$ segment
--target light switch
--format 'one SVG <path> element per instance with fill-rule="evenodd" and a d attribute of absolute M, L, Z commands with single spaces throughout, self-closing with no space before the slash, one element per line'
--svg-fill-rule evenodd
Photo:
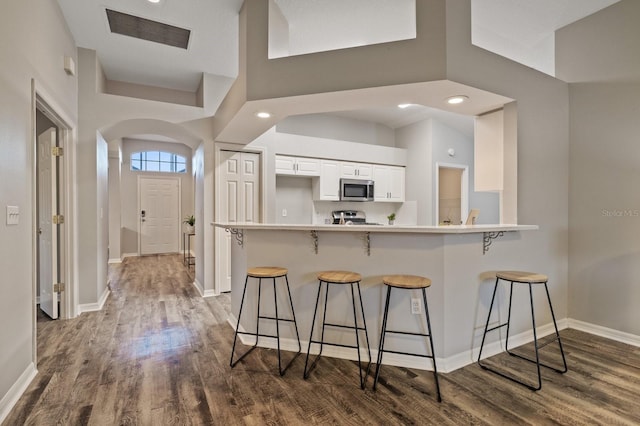
<path fill-rule="evenodd" d="M 17 206 L 6 206 L 6 224 L 9 225 L 18 225 L 19 223 L 19 207 Z"/>

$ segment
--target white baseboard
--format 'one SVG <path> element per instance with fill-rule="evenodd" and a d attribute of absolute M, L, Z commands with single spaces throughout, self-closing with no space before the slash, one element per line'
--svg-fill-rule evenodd
<path fill-rule="evenodd" d="M 4 421 L 21 396 L 38 373 L 34 363 L 30 363 L 25 370 L 7 392 L 0 400 L 0 425 Z"/>
<path fill-rule="evenodd" d="M 118 264 L 122 263 L 122 259 L 118 258 L 108 259 L 108 264 Z"/>
<path fill-rule="evenodd" d="M 438 372 L 448 373 L 476 362 L 480 347 L 453 355 L 446 358 L 436 357 Z M 431 361 L 422 357 L 390 353 L 384 353 L 382 364 L 422 370 L 432 371 L 432 365 Z M 357 360 L 357 352 L 352 349 L 339 347 L 326 346 L 323 350 L 323 356 L 353 360 Z M 533 330 L 510 336 L 510 347 L 516 347 L 533 341 Z M 504 339 L 485 345 L 483 352 L 483 359 L 500 353 L 504 351 Z M 281 338 L 280 344 L 281 350 L 297 351 L 297 342 L 291 338 Z M 258 346 L 277 350 L 277 343 L 275 338 L 259 337 Z M 536 328 L 538 339 L 556 332 L 552 323 Z M 239 335 L 241 342 L 245 345 L 254 345 L 255 337 L 244 335 Z M 558 320 L 558 330 L 568 328 L 568 319 Z M 231 314 L 228 319 L 229 324 L 235 331 L 236 318 Z M 371 358 L 376 361 L 378 354 L 378 349 L 371 347 Z M 301 341 L 302 352 L 307 353 L 308 341 Z M 363 360 L 367 359 L 366 349 L 361 348 L 360 355 Z M 312 354 L 317 354 L 320 348 L 314 344 L 311 351 Z M 239 331 L 246 331 L 242 327 Z"/>
<path fill-rule="evenodd" d="M 205 298 L 210 297 L 216 296 L 215 292 L 214 291 L 209 289 L 205 290 L 202 289 L 202 285 L 196 278 L 192 284 L 197 290 L 201 297 Z"/>
<path fill-rule="evenodd" d="M 139 257 L 139 254 L 137 253 L 124 253 L 123 255 L 122 253 L 121 259 L 124 260 L 125 258 L 132 257 Z"/>
<path fill-rule="evenodd" d="M 640 336 L 604 327 L 573 319 L 568 319 L 569 328 L 570 328 L 585 332 L 616 341 L 638 347 L 640 347 Z"/>
<path fill-rule="evenodd" d="M 78 314 L 83 314 L 81 313 L 87 312 L 100 311 L 103 307 L 107 300 L 110 293 L 109 287 L 107 286 L 104 291 L 97 303 L 80 304 L 78 307 Z"/>

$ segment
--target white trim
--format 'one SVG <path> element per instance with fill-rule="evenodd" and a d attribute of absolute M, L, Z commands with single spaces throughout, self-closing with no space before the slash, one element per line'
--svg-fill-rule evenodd
<path fill-rule="evenodd" d="M 98 311 L 102 310 L 107 299 L 110 293 L 108 286 L 104 291 L 97 303 L 93 303 L 83 304 L 79 305 L 79 313 Z"/>
<path fill-rule="evenodd" d="M 108 264 L 118 264 L 122 263 L 122 259 L 118 258 L 108 259 Z"/>
<path fill-rule="evenodd" d="M 210 297 L 217 296 L 212 289 L 202 291 L 202 285 L 196 278 L 192 284 L 197 290 L 200 296 L 204 298 Z"/>
<path fill-rule="evenodd" d="M 558 330 L 574 329 L 634 346 L 640 347 L 640 336 L 596 325 L 573 319 L 562 319 L 557 321 Z M 436 358 L 438 372 L 449 373 L 478 361 L 479 346 L 470 350 L 458 353 L 445 358 Z M 430 361 L 414 356 L 389 353 L 385 353 L 382 364 L 431 371 Z M 326 346 L 323 350 L 323 355 L 344 359 L 357 360 L 357 353 L 351 349 L 338 347 Z M 504 352 L 504 338 L 485 345 L 483 351 L 483 359 Z M 529 330 L 510 337 L 511 348 L 533 342 L 533 331 Z M 553 324 L 549 323 L 536 328 L 538 339 L 555 333 Z M 281 338 L 280 349 L 297 352 L 297 342 L 291 338 Z M 278 349 L 275 338 L 260 337 L 258 346 L 273 349 Z M 256 340 L 252 336 L 240 335 L 241 342 L 245 345 L 253 345 Z M 234 331 L 238 320 L 231 313 L 227 321 Z M 302 352 L 306 353 L 309 343 L 301 341 Z M 371 348 L 372 359 L 377 359 L 378 352 L 376 348 Z M 366 359 L 366 350 L 361 349 L 361 355 Z M 317 354 L 317 350 L 313 349 L 311 354 Z M 240 331 L 247 331 L 241 327 Z"/>
<path fill-rule="evenodd" d="M 570 328 L 585 332 L 616 341 L 638 347 L 640 347 L 640 336 L 593 324 L 574 319 L 567 319 Z"/>
<path fill-rule="evenodd" d="M 137 257 L 141 256 L 137 253 L 123 253 L 122 256 L 122 260 L 129 257 Z"/>
<path fill-rule="evenodd" d="M 19 399 L 26 390 L 29 385 L 36 376 L 38 372 L 34 363 L 30 363 L 25 370 L 11 387 L 10 387 L 8 391 L 0 401 L 0 425 L 5 420 Z"/>
<path fill-rule="evenodd" d="M 466 366 L 477 362 L 479 347 L 459 353 L 446 358 L 436 357 L 438 371 L 442 373 L 449 373 Z M 422 357 L 390 353 L 384 353 L 382 365 L 398 366 L 413 369 L 432 371 L 431 361 Z M 352 360 L 357 360 L 357 353 L 353 349 L 329 346 L 325 346 L 323 350 L 323 356 Z M 531 330 L 509 337 L 513 348 L 533 341 L 533 332 Z M 483 350 L 484 358 L 499 354 L 504 351 L 503 339 L 486 345 Z M 284 350 L 297 352 L 297 342 L 291 338 L 281 338 L 280 347 Z M 277 343 L 275 338 L 260 337 L 258 346 L 277 350 Z M 553 324 L 549 323 L 536 329 L 539 339 L 555 332 Z M 245 345 L 253 345 L 256 339 L 251 336 L 240 335 L 241 342 Z M 558 320 L 558 330 L 568 329 L 569 319 Z M 233 330 L 238 320 L 231 313 L 227 321 Z M 371 358 L 376 361 L 378 354 L 378 349 L 371 347 Z M 308 346 L 308 341 L 301 341 L 302 352 L 306 353 Z M 361 349 L 361 356 L 365 361 L 367 357 L 366 349 Z M 320 348 L 312 348 L 311 354 L 317 354 Z M 241 327 L 240 331 L 246 331 Z"/>

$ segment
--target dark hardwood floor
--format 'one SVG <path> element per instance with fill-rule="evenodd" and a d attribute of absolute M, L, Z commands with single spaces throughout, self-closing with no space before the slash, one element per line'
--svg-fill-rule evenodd
<path fill-rule="evenodd" d="M 233 333 L 226 320 L 230 304 L 228 295 L 206 299 L 198 296 L 180 256 L 148 256 L 128 259 L 110 268 L 112 293 L 102 311 L 83 314 L 77 319 L 52 321 L 41 318 L 38 322 L 39 373 L 2 425 L 126 425 L 187 425 L 192 424 L 239 425 L 334 424 L 344 425 L 447 424 L 452 425 L 487 424 L 640 425 L 640 349 L 573 330 L 561 332 L 570 372 L 562 375 L 543 369 L 543 389 L 534 392 L 472 365 L 440 377 L 443 403 L 436 403 L 432 372 L 384 366 L 377 392 L 371 391 L 372 377 L 365 391 L 359 389 L 355 362 L 324 357 L 309 379 L 303 381 L 304 356 L 298 357 L 284 377 L 278 376 L 275 350 L 258 349 L 233 369 L 228 366 Z M 501 355 L 490 360 L 518 373 L 522 364 L 514 365 L 512 357 Z"/>

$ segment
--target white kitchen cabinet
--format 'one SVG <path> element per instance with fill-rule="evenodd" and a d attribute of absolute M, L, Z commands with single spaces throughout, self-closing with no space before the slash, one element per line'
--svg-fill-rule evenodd
<path fill-rule="evenodd" d="M 313 179 L 313 200 L 322 200 L 337 201 L 339 200 L 339 196 L 340 168 L 341 164 L 339 161 L 329 160 L 320 160 L 320 175 L 318 179 Z"/>
<path fill-rule="evenodd" d="M 373 166 L 370 164 L 362 163 L 346 162 L 342 162 L 340 169 L 340 177 L 343 178 L 366 179 L 371 179 L 372 177 Z"/>
<path fill-rule="evenodd" d="M 404 202 L 405 198 L 405 168 L 403 167 L 382 165 L 373 165 L 374 195 L 374 201 L 383 202 Z"/>
<path fill-rule="evenodd" d="M 275 163 L 276 175 L 312 176 L 313 177 L 320 176 L 320 160 L 316 158 L 295 157 L 291 156 L 275 155 Z"/>

